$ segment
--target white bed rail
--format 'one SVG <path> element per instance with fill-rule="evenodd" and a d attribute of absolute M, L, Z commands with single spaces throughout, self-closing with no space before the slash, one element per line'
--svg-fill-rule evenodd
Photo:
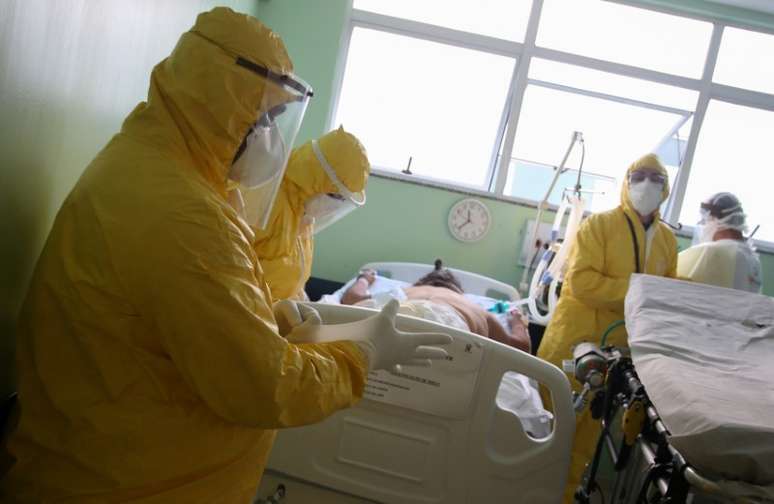
<path fill-rule="evenodd" d="M 454 360 L 436 363 L 430 368 L 406 368 L 404 376 L 382 372 L 370 374 L 366 398 L 354 407 L 340 412 L 318 424 L 279 431 L 259 495 L 269 495 L 281 482 L 288 492 L 284 502 L 352 503 L 375 502 L 390 504 L 507 502 L 512 503 L 559 503 L 563 494 L 575 424 L 569 383 L 564 373 L 554 366 L 525 353 L 476 335 L 412 317 L 397 315 L 398 328 L 408 331 L 440 331 L 450 334 L 454 341 L 448 348 Z M 521 372 L 535 378 L 552 392 L 555 418 L 553 431 L 547 438 L 536 440 L 526 434 L 519 419 L 496 405 L 495 399 L 503 374 L 507 371 Z M 312 304 L 328 324 L 351 322 L 374 314 L 372 310 L 349 306 Z"/>

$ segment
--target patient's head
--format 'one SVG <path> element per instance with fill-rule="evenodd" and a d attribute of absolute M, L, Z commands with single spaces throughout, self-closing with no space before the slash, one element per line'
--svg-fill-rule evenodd
<path fill-rule="evenodd" d="M 435 264 L 435 269 L 431 272 L 419 279 L 413 286 L 430 286 L 446 288 L 451 290 L 460 294 L 464 293 L 461 284 L 451 271 L 443 267 L 442 260 L 440 259 L 436 259 Z"/>

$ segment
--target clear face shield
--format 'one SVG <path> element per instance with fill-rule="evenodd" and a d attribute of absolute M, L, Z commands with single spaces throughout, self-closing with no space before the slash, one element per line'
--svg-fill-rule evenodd
<path fill-rule="evenodd" d="M 337 189 L 338 193 L 331 193 L 316 195 L 305 203 L 305 218 L 313 223 L 313 229 L 315 234 L 331 225 L 357 208 L 362 207 L 366 201 L 365 191 L 353 193 L 341 182 L 323 154 L 316 140 L 312 141 L 312 147 L 316 157 L 331 181 Z"/>
<path fill-rule="evenodd" d="M 230 202 L 250 226 L 257 229 L 264 229 L 268 223 L 269 217 L 283 178 L 290 152 L 312 94 L 311 87 L 299 78 L 275 74 L 265 68 L 239 58 L 237 64 L 266 77 L 266 85 L 259 110 L 265 111 L 251 128 L 237 151 L 229 173 L 229 179 L 236 184 L 229 194 Z"/>
<path fill-rule="evenodd" d="M 746 217 L 740 205 L 735 205 L 725 208 L 719 208 L 710 203 L 702 202 L 700 208 L 700 213 L 699 220 L 695 228 L 692 243 L 692 245 L 696 245 L 714 241 L 715 234 L 720 231 L 732 229 L 743 233 L 747 230 L 746 221 Z"/>

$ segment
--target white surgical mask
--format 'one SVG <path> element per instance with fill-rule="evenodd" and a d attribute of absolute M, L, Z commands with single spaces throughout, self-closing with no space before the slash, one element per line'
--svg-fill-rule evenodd
<path fill-rule="evenodd" d="M 633 206 L 638 213 L 643 216 L 647 216 L 654 212 L 660 206 L 662 198 L 663 185 L 647 179 L 643 181 L 635 183 L 629 183 L 629 197 Z"/>
<path fill-rule="evenodd" d="M 714 235 L 719 230 L 717 219 L 704 219 L 695 227 L 692 245 L 697 245 L 714 241 Z"/>
<path fill-rule="evenodd" d="M 333 223 L 356 208 L 350 201 L 339 197 L 338 195 L 320 194 L 309 199 L 305 204 L 305 218 L 310 219 L 314 226 L 314 233 L 316 233 Z"/>
<path fill-rule="evenodd" d="M 365 204 L 365 192 L 353 193 L 347 189 L 339 179 L 323 154 L 316 140 L 312 140 L 312 145 L 314 153 L 324 170 L 339 192 L 330 194 L 319 194 L 309 199 L 305 204 L 305 212 L 304 219 L 306 223 L 312 223 L 315 234 L 324 229 L 357 208 Z"/>
<path fill-rule="evenodd" d="M 247 188 L 251 189 L 265 184 L 276 177 L 277 173 L 282 173 L 286 155 L 285 156 L 286 146 L 280 130 L 273 124 L 269 126 L 254 126 L 247 136 L 245 149 L 237 160 L 232 165 L 229 172 L 229 178 Z"/>

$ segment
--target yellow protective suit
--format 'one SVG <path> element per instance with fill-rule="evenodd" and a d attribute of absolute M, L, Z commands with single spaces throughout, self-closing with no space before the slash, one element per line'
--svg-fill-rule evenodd
<path fill-rule="evenodd" d="M 630 275 L 636 271 L 634 242 L 626 217 L 632 221 L 639 248 L 640 272 L 661 276 L 676 277 L 677 243 L 672 231 L 656 217 L 650 227 L 652 236 L 649 248 L 645 229 L 631 203 L 628 194 L 628 183 L 624 181 L 621 197 L 621 205 L 612 210 L 592 215 L 583 221 L 577 235 L 577 240 L 569 259 L 567 272 L 559 301 L 539 348 L 537 355 L 561 368 L 563 360 L 572 358 L 572 347 L 583 341 L 599 342 L 604 331 L 611 323 L 624 318 L 624 299 L 628 289 Z M 580 482 L 585 465 L 590 461 L 601 428 L 599 422 L 592 419 L 587 408 L 578 418 L 569 476 L 564 499 L 564 503 L 572 503 L 574 493 Z M 655 155 L 646 155 L 630 166 L 626 174 L 643 167 L 655 168 L 666 177 L 667 173 Z M 608 343 L 618 345 L 626 345 L 626 333 L 622 329 L 611 333 Z M 662 201 L 668 197 L 668 180 L 662 194 Z M 571 382 L 576 390 L 582 388 L 572 376 Z M 544 395 L 544 401 L 550 405 L 550 398 Z"/>
<path fill-rule="evenodd" d="M 192 30 L 184 34 L 171 55 L 153 69 L 148 100 L 136 106 L 119 132 L 90 164 L 62 206 L 40 258 L 21 315 L 18 342 L 21 421 L 9 444 L 17 462 L 3 484 L 2 502 L 40 502 L 247 503 L 253 497 L 274 438 L 274 429 L 314 423 L 361 398 L 368 364 L 354 343 L 292 345 L 279 335 L 269 302 L 270 295 L 252 245 L 252 232 L 225 201 L 225 181 L 234 152 L 258 115 L 266 80 L 235 63 L 237 55 L 283 74 L 293 70 L 280 38 L 254 19 L 220 7 L 200 16 Z"/>
<path fill-rule="evenodd" d="M 304 204 L 312 197 L 319 194 L 338 192 L 314 154 L 311 141 L 293 150 L 291 154 L 286 172 L 266 229 L 256 232 L 255 250 L 262 266 L 274 300 L 293 298 L 304 299 L 304 286 L 311 274 L 314 243 L 311 226 L 303 222 Z M 359 192 L 365 189 L 370 167 L 365 150 L 357 138 L 340 128 L 320 137 L 318 143 L 323 154 L 341 182 L 352 192 Z"/>

